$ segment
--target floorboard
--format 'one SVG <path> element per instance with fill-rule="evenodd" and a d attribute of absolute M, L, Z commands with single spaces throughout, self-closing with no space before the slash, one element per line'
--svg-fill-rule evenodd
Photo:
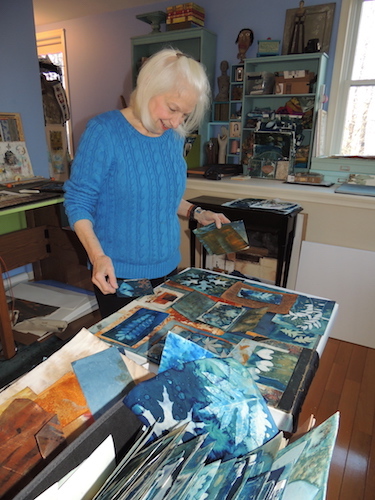
<path fill-rule="evenodd" d="M 375 417 L 375 350 L 335 339 L 329 339 L 321 359 L 319 368 L 306 397 L 300 416 L 300 422 L 304 422 L 311 413 L 315 416 L 317 426 L 336 411 L 340 411 L 340 426 L 332 460 L 326 498 L 330 500 L 375 500 Z"/>

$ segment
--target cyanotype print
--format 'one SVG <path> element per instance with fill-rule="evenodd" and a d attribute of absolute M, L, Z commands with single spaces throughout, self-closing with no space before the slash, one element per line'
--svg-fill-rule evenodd
<path fill-rule="evenodd" d="M 91 412 L 95 418 L 104 413 L 115 402 L 123 397 L 134 385 L 133 380 L 117 348 L 111 347 L 105 350 L 72 362 L 72 367 L 82 389 Z"/>
<path fill-rule="evenodd" d="M 116 295 L 120 297 L 127 297 L 129 298 L 134 297 L 134 298 L 146 295 L 152 295 L 154 291 L 151 282 L 147 279 L 117 279 L 118 287 L 116 291 Z"/>
<path fill-rule="evenodd" d="M 222 294 L 222 298 L 250 308 L 259 308 L 267 306 L 269 312 L 284 314 L 288 313 L 295 302 L 297 298 L 297 294 L 294 294 L 280 291 L 267 286 L 253 283 L 251 284 L 239 281 Z"/>
<path fill-rule="evenodd" d="M 170 281 L 203 293 L 206 294 L 220 297 L 229 287 L 238 282 L 237 278 L 231 278 L 231 277 L 213 273 L 202 269 L 192 268 L 183 271 L 180 273 L 171 277 Z"/>
<path fill-rule="evenodd" d="M 182 298 L 172 306 L 176 311 L 191 321 L 196 321 L 198 317 L 209 309 L 217 303 L 212 299 L 207 296 L 195 291 L 191 292 Z"/>
<path fill-rule="evenodd" d="M 238 293 L 238 297 L 242 298 L 249 299 L 259 302 L 270 304 L 274 304 L 279 305 L 282 300 L 282 296 L 280 295 L 268 292 L 247 289 L 242 287 Z"/>
<path fill-rule="evenodd" d="M 234 306 L 224 303 L 215 303 L 210 309 L 197 318 L 197 320 L 212 326 L 219 328 L 225 331 L 230 330 L 232 326 L 239 317 L 244 313 L 244 309 L 242 307 Z"/>
<path fill-rule="evenodd" d="M 335 302 L 317 298 L 303 296 L 299 296 L 288 314 L 282 315 L 275 315 L 273 322 L 283 326 L 291 328 L 301 333 L 319 335 L 323 335 L 329 321 Z"/>
<path fill-rule="evenodd" d="M 183 369 L 183 365 L 187 362 L 205 358 L 210 358 L 214 357 L 214 354 L 201 347 L 195 343 L 188 340 L 172 332 L 168 332 L 161 358 L 158 373 L 162 373 L 162 372 L 172 368 L 175 369 Z"/>
<path fill-rule="evenodd" d="M 233 350 L 229 355 L 236 359 L 248 369 L 256 383 L 275 388 L 280 391 L 285 391 L 299 358 L 299 352 L 294 352 L 290 349 L 284 349 L 275 347 L 252 340 L 243 339 Z"/>
<path fill-rule="evenodd" d="M 179 423 L 189 422 L 184 439 L 204 433 L 209 433 L 209 438 L 215 442 L 214 447 L 210 455 L 210 461 L 219 458 L 227 459 L 243 455 L 265 443 L 278 432 L 277 428 L 261 394 L 246 368 L 234 359 L 205 358 L 185 364 L 181 370 L 169 369 L 157 375 L 153 378 L 138 385 L 125 397 L 124 402 L 147 426 L 155 423 L 154 432 L 156 437 Z"/>
<path fill-rule="evenodd" d="M 240 251 L 249 248 L 249 244 L 248 239 L 243 221 L 235 221 L 227 224 L 223 224 L 219 230 L 214 223 L 194 229 L 193 231 L 196 236 L 210 255 L 221 255 Z"/>
<path fill-rule="evenodd" d="M 113 340 L 124 345 L 133 346 L 143 339 L 146 336 L 158 325 L 168 317 L 168 314 L 160 311 L 156 311 L 144 308 L 141 308 L 128 318 L 111 329 L 102 334 L 106 338 Z"/>

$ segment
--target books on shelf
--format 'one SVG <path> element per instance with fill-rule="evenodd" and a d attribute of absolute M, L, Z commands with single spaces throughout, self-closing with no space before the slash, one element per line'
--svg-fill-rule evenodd
<path fill-rule="evenodd" d="M 195 25 L 203 27 L 205 20 L 205 9 L 196 4 L 191 2 L 168 7 L 167 8 L 167 18 L 166 22 L 167 26 L 169 25 L 185 23 L 194 23 Z"/>

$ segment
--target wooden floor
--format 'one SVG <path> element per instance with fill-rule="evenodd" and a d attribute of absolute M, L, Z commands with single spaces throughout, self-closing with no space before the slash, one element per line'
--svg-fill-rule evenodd
<path fill-rule="evenodd" d="M 327 500 L 375 500 L 375 349 L 371 349 L 354 344 L 333 339 L 329 339 L 321 359 L 320 365 L 309 391 L 303 406 L 299 421 L 300 425 L 312 414 L 316 417 L 317 425 L 336 412 L 340 411 L 340 426 L 332 461 L 330 472 L 327 495 Z"/>

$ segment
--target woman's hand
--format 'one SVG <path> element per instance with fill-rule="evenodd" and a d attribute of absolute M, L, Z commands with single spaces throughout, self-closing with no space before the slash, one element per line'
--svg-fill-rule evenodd
<path fill-rule="evenodd" d="M 204 210 L 183 199 L 182 199 L 179 206 L 178 210 L 178 214 L 186 217 L 191 219 L 191 211 L 195 208 L 193 215 L 194 219 L 199 223 L 203 225 L 208 225 L 214 222 L 219 230 L 223 224 L 232 222 L 222 213 L 216 213 L 208 210 Z"/>
<path fill-rule="evenodd" d="M 198 212 L 198 210 L 196 210 L 194 214 L 194 218 L 196 219 L 198 223 L 204 226 L 208 225 L 212 223 L 215 223 L 217 228 L 220 229 L 222 225 L 226 223 L 230 223 L 230 221 L 224 214 L 220 213 L 213 212 L 208 210 L 202 210 Z"/>
<path fill-rule="evenodd" d="M 104 294 L 111 294 L 115 293 L 118 286 L 111 258 L 104 254 L 103 255 L 96 257 L 92 264 L 93 264 L 92 281 L 102 292 Z"/>
<path fill-rule="evenodd" d="M 94 232 L 92 222 L 87 219 L 79 219 L 74 225 L 74 229 L 77 235 L 84 247 L 88 255 L 90 261 L 93 267 L 92 278 L 92 282 L 101 290 L 103 294 L 111 294 L 115 293 L 118 287 L 112 260 L 105 254 L 101 245 Z"/>

